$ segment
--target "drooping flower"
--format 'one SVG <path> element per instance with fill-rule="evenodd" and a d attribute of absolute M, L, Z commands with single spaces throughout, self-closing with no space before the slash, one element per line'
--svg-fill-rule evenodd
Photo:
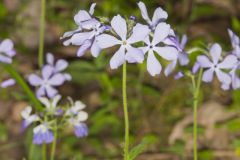
<path fill-rule="evenodd" d="M 68 120 L 69 124 L 73 126 L 75 135 L 78 137 L 83 137 L 88 135 L 88 130 L 87 125 L 83 122 L 87 120 L 88 116 L 88 114 L 84 111 L 82 110 L 87 106 L 80 101 L 76 101 L 66 112 L 66 114 L 69 118 Z"/>
<path fill-rule="evenodd" d="M 33 143 L 35 144 L 39 144 L 37 145 L 45 143 L 47 144 L 50 143 L 54 140 L 54 136 L 52 131 L 49 128 L 49 124 L 47 123 L 43 123 L 39 125 L 33 129 L 33 134 L 34 132 L 33 139 Z"/>
<path fill-rule="evenodd" d="M 60 95 L 56 95 L 56 96 L 51 99 L 53 100 L 46 98 L 48 97 L 40 97 L 39 99 L 42 104 L 44 104 L 45 108 L 46 106 L 46 111 L 50 114 L 57 115 L 61 114 L 61 110 L 60 112 L 61 109 L 57 107 L 58 102 L 60 101 L 61 97 Z"/>
<path fill-rule="evenodd" d="M 75 30 L 71 31 L 65 33 L 62 38 L 65 38 L 70 37 L 74 34 L 83 30 L 84 29 L 92 29 L 92 26 L 90 25 L 94 24 L 91 22 L 94 22 L 95 18 L 93 17 L 94 11 L 96 4 L 97 3 L 93 3 L 90 8 L 89 12 L 85 11 L 86 10 L 81 10 L 74 16 L 74 20 L 75 22 L 78 26 L 79 27 Z"/>
<path fill-rule="evenodd" d="M 236 89 L 240 88 L 240 79 L 238 73 L 238 72 L 240 68 L 240 38 L 234 33 L 229 29 L 228 30 L 228 31 L 230 38 L 233 50 L 232 49 L 231 53 L 236 56 L 238 61 L 237 63 L 230 72 L 230 74 L 232 81 L 231 85 L 233 89 Z M 230 87 L 230 85 L 223 85 L 224 89 L 229 89 Z"/>
<path fill-rule="evenodd" d="M 16 82 L 15 79 L 8 79 L 4 81 L 0 84 L 1 89 L 2 88 L 5 88 L 15 85 Z"/>
<path fill-rule="evenodd" d="M 101 49 L 96 42 L 96 37 L 103 33 L 105 31 L 109 29 L 109 27 L 101 24 L 97 19 L 92 16 L 93 12 L 94 12 L 94 8 L 96 4 L 92 4 L 90 11 L 90 13 L 87 12 L 83 10 L 80 10 L 78 14 L 74 16 L 75 22 L 78 24 L 79 28 L 75 31 L 66 32 L 62 38 L 68 38 L 65 42 L 64 40 L 64 45 L 67 46 L 71 44 L 74 45 L 80 46 L 79 50 L 78 48 L 77 56 L 80 57 L 84 55 L 86 51 L 90 49 L 93 56 L 96 57 L 98 56 L 101 50 Z"/>
<path fill-rule="evenodd" d="M 179 61 L 180 66 L 184 66 L 188 64 L 189 62 L 188 54 L 184 51 L 185 46 L 187 41 L 187 36 L 185 35 L 183 35 L 182 39 L 180 40 L 182 41 L 180 41 L 178 36 L 173 33 L 174 34 L 169 35 L 164 41 L 164 43 L 174 47 L 178 50 L 178 55 L 177 59 L 172 61 L 166 68 L 164 73 L 165 73 L 166 77 L 167 76 L 172 73 L 176 66 L 178 61 Z"/>
<path fill-rule="evenodd" d="M 199 63 L 200 67 L 207 69 L 208 70 L 204 71 L 202 79 L 205 82 L 211 82 L 213 79 L 214 73 L 216 73 L 218 80 L 223 84 L 230 84 L 231 82 L 231 77 L 226 72 L 222 71 L 226 69 L 231 69 L 235 66 L 237 62 L 237 58 L 233 55 L 229 55 L 225 57 L 222 61 L 220 61 L 221 57 L 222 49 L 220 45 L 216 43 L 215 44 L 214 43 L 210 49 L 210 52 L 211 60 L 206 56 L 205 55 L 201 55 L 197 57 L 197 62 Z"/>
<path fill-rule="evenodd" d="M 10 39 L 7 39 L 3 40 L 0 44 L 0 62 L 9 64 L 12 63 L 12 57 L 15 56 L 16 53 L 14 49 L 13 50 L 14 45 L 12 41 Z"/>
<path fill-rule="evenodd" d="M 54 59 L 54 58 L 53 54 L 49 53 L 47 53 L 46 60 L 47 64 L 53 67 L 53 70 L 54 74 L 59 73 L 63 74 L 63 75 L 67 81 L 70 81 L 72 78 L 70 74 L 66 73 L 62 73 L 68 66 L 68 62 L 66 60 L 62 59 L 57 60 L 55 64 Z"/>
<path fill-rule="evenodd" d="M 42 69 L 42 77 L 39 77 L 39 76 L 35 74 L 31 74 L 28 78 L 29 83 L 33 86 L 37 87 L 37 91 L 36 94 L 38 97 L 42 97 L 47 96 L 50 98 L 52 98 L 56 95 L 58 94 L 58 90 L 54 89 L 56 88 L 53 88 L 59 86 L 63 84 L 65 80 L 65 78 L 62 74 L 58 73 L 54 73 L 54 68 L 48 65 L 44 65 Z"/>
<path fill-rule="evenodd" d="M 156 28 L 154 34 L 152 41 L 150 41 L 150 37 L 148 36 L 144 41 L 146 45 L 145 47 L 140 47 L 143 51 L 144 53 L 148 53 L 147 64 L 147 69 L 150 74 L 150 75 L 154 76 L 161 73 L 162 67 L 160 63 L 155 56 L 154 53 L 155 52 L 160 56 L 167 60 L 176 60 L 177 58 L 177 53 L 178 53 L 177 49 L 171 46 L 163 45 L 164 43 L 164 41 L 169 34 L 170 32 L 170 25 L 167 24 L 163 22 L 161 23 L 159 23 Z"/>
<path fill-rule="evenodd" d="M 21 113 L 22 119 L 23 117 L 22 128 L 21 128 L 23 132 L 29 125 L 30 125 L 34 122 L 38 121 L 40 119 L 39 116 L 38 116 L 35 114 L 31 114 L 32 110 L 32 107 L 30 106 L 26 107 Z"/>
<path fill-rule="evenodd" d="M 156 27 L 160 22 L 164 22 L 168 17 L 168 15 L 166 11 L 165 11 L 160 7 L 159 7 L 155 10 L 153 15 L 152 20 L 150 19 L 148 14 L 147 9 L 144 3 L 140 1 L 138 4 L 139 7 L 141 11 L 141 14 L 144 20 L 146 20 L 146 21 L 152 30 L 154 30 Z"/>
<path fill-rule="evenodd" d="M 148 26 L 140 24 L 136 24 L 133 28 L 131 36 L 127 37 L 127 33 L 128 33 L 127 29 L 127 25 L 125 19 L 124 19 L 119 15 L 115 16 L 114 16 L 111 22 L 111 25 L 113 29 L 119 37 L 121 39 L 118 39 L 115 37 L 111 35 L 105 34 L 103 34 L 97 37 L 97 41 L 100 47 L 103 48 L 108 48 L 116 45 L 120 45 L 120 47 L 116 53 L 113 56 L 110 61 L 110 66 L 112 69 L 116 69 L 123 64 L 126 60 L 130 63 L 142 63 L 144 59 L 144 54 L 142 50 L 134 47 L 131 45 L 133 44 L 144 40 L 149 33 L 150 31 L 148 27 Z"/>
<path fill-rule="evenodd" d="M 233 49 L 232 54 L 236 55 L 240 60 L 240 39 L 232 30 L 228 29 L 228 33 L 230 38 Z"/>

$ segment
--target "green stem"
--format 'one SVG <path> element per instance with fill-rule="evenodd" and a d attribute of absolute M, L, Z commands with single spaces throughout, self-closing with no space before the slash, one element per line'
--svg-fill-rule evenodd
<path fill-rule="evenodd" d="M 57 135 L 57 124 L 55 121 L 54 134 L 54 140 L 51 147 L 51 160 L 54 160 L 55 153 L 56 149 Z"/>
<path fill-rule="evenodd" d="M 34 159 L 33 158 L 32 155 L 33 157 L 34 145 L 31 141 L 30 151 L 29 152 L 29 157 L 28 155 L 29 159 L 30 160 Z"/>
<path fill-rule="evenodd" d="M 122 85 L 122 89 L 123 103 L 124 114 L 125 128 L 125 134 L 124 151 L 124 160 L 129 160 L 129 122 L 128 115 L 127 98 L 126 82 L 127 78 L 127 64 L 126 61 L 123 65 Z"/>
<path fill-rule="evenodd" d="M 198 158 L 198 145 L 197 143 L 198 131 L 197 118 L 198 120 L 197 113 L 199 98 L 199 94 L 201 85 L 201 81 L 203 72 L 202 68 L 199 73 L 198 80 L 197 78 L 197 83 L 195 83 L 195 78 L 192 82 L 194 82 L 193 85 L 193 94 L 194 98 L 193 107 L 193 148 L 194 160 L 197 160 Z"/>
<path fill-rule="evenodd" d="M 11 75 L 22 88 L 25 92 L 36 108 L 36 109 L 40 110 L 42 109 L 42 105 L 41 104 L 38 100 L 35 95 L 31 90 L 24 79 L 22 78 L 18 72 L 16 72 L 16 70 L 10 65 L 4 65 L 5 70 Z"/>
<path fill-rule="evenodd" d="M 46 143 L 43 143 L 42 146 L 42 160 L 47 160 L 47 155 L 46 150 L 47 152 L 47 147 Z"/>
<path fill-rule="evenodd" d="M 39 43 L 38 58 L 38 63 L 40 68 L 42 67 L 44 60 L 43 53 L 44 55 L 43 51 L 44 53 L 44 40 L 45 24 L 45 16 L 46 4 L 46 0 L 41 0 L 41 10 L 40 25 L 39 24 L 40 29 L 39 34 Z"/>

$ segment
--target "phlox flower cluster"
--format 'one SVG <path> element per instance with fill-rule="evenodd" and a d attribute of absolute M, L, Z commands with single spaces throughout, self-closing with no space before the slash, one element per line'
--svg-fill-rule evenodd
<path fill-rule="evenodd" d="M 44 97 L 39 98 L 40 102 L 44 105 L 44 109 L 41 113 L 38 112 L 34 113 L 32 106 L 28 106 L 20 113 L 23 119 L 22 126 L 22 132 L 31 125 L 34 125 L 33 132 L 33 143 L 36 144 L 49 143 L 53 142 L 54 138 L 54 132 L 58 132 L 64 129 L 68 128 L 74 131 L 76 137 L 81 138 L 79 137 L 84 137 L 88 135 L 88 129 L 85 123 L 88 117 L 88 115 L 83 109 L 87 106 L 80 101 L 73 102 L 70 98 L 69 103 L 64 105 L 60 105 L 59 102 L 61 99 L 61 95 L 57 95 L 51 99 Z"/>

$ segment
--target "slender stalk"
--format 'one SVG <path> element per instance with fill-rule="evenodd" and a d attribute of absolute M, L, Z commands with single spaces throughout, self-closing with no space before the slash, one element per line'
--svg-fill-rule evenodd
<path fill-rule="evenodd" d="M 122 82 L 122 88 L 123 104 L 124 115 L 125 127 L 125 134 L 124 151 L 124 160 L 129 160 L 129 120 L 128 115 L 127 98 L 126 82 L 127 78 L 127 64 L 126 61 L 123 65 Z"/>
<path fill-rule="evenodd" d="M 194 160 L 197 160 L 198 158 L 198 145 L 197 143 L 198 131 L 197 118 L 198 120 L 197 113 L 199 98 L 199 94 L 201 85 L 201 81 L 203 72 L 202 68 L 199 73 L 198 80 L 197 78 L 197 82 L 196 84 L 195 79 L 192 81 L 193 85 L 193 94 L 194 98 L 193 107 L 193 148 Z"/>
<path fill-rule="evenodd" d="M 42 67 L 44 59 L 43 56 L 44 52 L 43 54 L 44 50 L 44 40 L 45 24 L 45 16 L 46 4 L 46 0 L 41 0 L 41 13 L 40 22 L 39 29 L 40 27 L 39 34 L 39 43 L 38 58 L 38 63 L 40 68 Z"/>
<path fill-rule="evenodd" d="M 29 160 L 32 160 L 33 158 L 34 145 L 31 141 L 31 144 L 29 154 L 28 156 Z"/>
<path fill-rule="evenodd" d="M 51 160 L 54 160 L 56 148 L 57 138 L 57 122 L 55 122 L 54 133 L 54 140 L 51 147 Z"/>
<path fill-rule="evenodd" d="M 47 160 L 47 153 L 46 150 L 47 152 L 47 147 L 46 143 L 43 143 L 42 146 L 42 160 Z"/>
<path fill-rule="evenodd" d="M 26 82 L 14 68 L 10 65 L 4 65 L 5 70 L 13 77 L 22 88 L 25 92 L 36 108 L 36 109 L 41 110 L 42 108 L 42 106 L 34 94 L 29 87 Z"/>

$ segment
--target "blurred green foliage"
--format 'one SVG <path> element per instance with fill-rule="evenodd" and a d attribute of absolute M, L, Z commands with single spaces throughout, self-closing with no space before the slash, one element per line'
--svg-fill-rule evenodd
<path fill-rule="evenodd" d="M 76 91 L 74 96 L 78 98 L 91 95 L 91 91 L 78 95 L 82 88 L 90 88 L 96 85 L 94 89 L 99 95 L 100 103 L 93 108 L 86 108 L 90 116 L 88 121 L 90 130 L 89 136 L 84 139 L 76 139 L 74 136 L 62 133 L 58 142 L 57 159 L 88 160 L 115 160 L 120 159 L 123 143 L 123 122 L 121 92 L 121 69 L 110 71 L 108 65 L 112 50 L 108 50 L 101 53 L 99 57 L 95 59 L 90 58 L 86 56 L 82 59 L 73 59 L 69 55 L 70 65 L 68 69 L 73 78 L 71 84 Z M 128 65 L 128 94 L 130 111 L 131 135 L 131 144 L 135 144 L 135 149 L 132 145 L 131 157 L 134 158 L 139 153 L 145 152 L 155 153 L 162 152 L 179 155 L 184 160 L 188 157 L 185 153 L 185 141 L 178 141 L 173 145 L 168 145 L 168 139 L 174 125 L 191 111 L 191 88 L 189 84 L 189 80 L 185 78 L 175 82 L 172 77 L 167 79 L 163 76 L 160 78 L 151 78 L 146 72 L 146 63 L 139 65 Z M 180 35 L 187 33 L 189 37 L 189 42 L 186 49 L 192 49 L 192 45 L 199 50 L 190 55 L 191 66 L 198 55 L 205 51 L 208 43 L 212 43 L 216 41 L 221 42 L 226 49 L 230 49 L 230 42 L 227 36 L 227 27 L 231 27 L 236 33 L 240 33 L 240 22 L 237 15 L 233 16 L 210 4 L 195 4 L 189 5 L 190 0 L 181 0 L 177 1 L 171 0 L 166 1 L 162 0 L 144 0 L 147 6 L 151 17 L 156 7 L 161 6 L 168 11 L 169 15 L 168 21 Z M 47 6 L 47 22 L 56 26 L 63 33 L 66 31 L 75 29 L 76 25 L 73 20 L 73 16 L 81 9 L 88 10 L 91 3 L 96 1 L 80 0 L 49 0 Z M 136 15 L 139 21 L 143 22 L 141 15 L 135 0 L 97 0 L 97 5 L 95 15 L 100 16 L 112 17 L 117 14 L 127 17 L 131 15 Z M 22 24 L 24 19 L 20 18 L 20 14 L 23 8 L 26 8 L 30 0 L 21 0 L 20 8 L 16 12 L 9 13 L 2 1 L 0 1 L 0 29 L 4 31 L 0 33 L 0 37 L 15 37 L 14 32 L 21 27 L 15 24 Z M 240 90 L 230 92 L 233 94 L 226 97 L 232 101 L 228 111 L 239 111 L 240 107 Z M 239 118 L 236 118 L 216 127 L 226 127 L 230 133 L 239 133 L 240 127 Z M 23 54 L 27 53 L 34 61 L 36 48 L 32 49 L 27 48 L 20 43 L 22 42 L 16 42 L 18 51 Z M 213 94 L 209 85 L 204 85 L 201 94 L 201 102 L 209 100 Z M 199 160 L 213 160 L 213 150 L 210 148 L 201 150 Z M 0 141 L 5 141 L 8 135 L 5 127 L 1 122 L 0 127 Z M 46 50 L 54 51 L 63 46 L 58 41 L 48 45 Z M 41 159 L 41 150 L 38 145 L 33 148 L 34 160 Z M 239 137 L 232 140 L 232 148 L 238 150 L 240 147 Z M 27 134 L 27 138 L 24 149 L 30 151 L 30 143 L 32 134 Z M 2 100 L 7 98 L 7 90 L 0 90 Z M 14 93 L 13 97 L 18 100 L 24 100 L 24 96 Z M 190 126 L 184 129 L 186 134 L 192 134 L 192 127 Z M 228 23 L 220 24 L 211 22 L 218 17 L 220 22 L 222 20 Z M 199 134 L 202 135 L 205 131 L 205 127 L 199 127 Z M 217 101 L 222 100 L 222 97 L 218 96 Z M 208 26 L 203 31 L 204 25 Z M 215 90 L 218 87 L 212 86 Z"/>

